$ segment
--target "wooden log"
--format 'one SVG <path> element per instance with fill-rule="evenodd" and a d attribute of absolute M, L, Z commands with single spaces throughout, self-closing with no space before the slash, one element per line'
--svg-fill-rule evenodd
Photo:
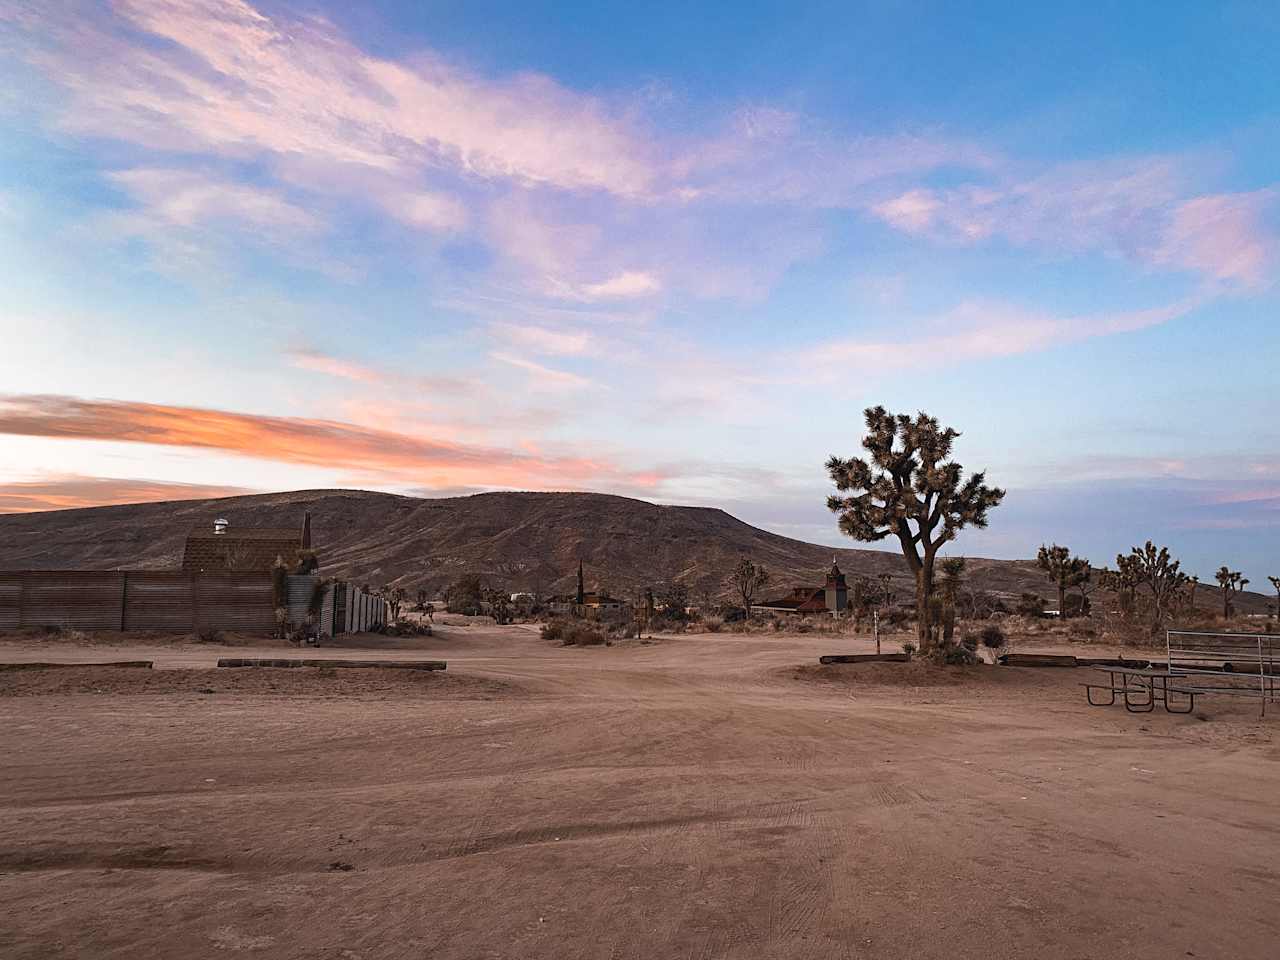
<path fill-rule="evenodd" d="M 999 661 L 1002 665 L 1013 666 L 1036 667 L 1075 668 L 1078 664 L 1077 658 L 1071 655 L 1029 654 L 1008 654 L 998 657 Z"/>
<path fill-rule="evenodd" d="M 36 662 L 0 663 L 0 671 L 11 671 L 33 669 L 90 668 L 123 668 L 150 669 L 154 666 L 152 661 L 113 661 L 111 662 L 90 662 L 68 663 Z"/>
<path fill-rule="evenodd" d="M 344 659 L 282 658 L 273 659 L 264 658 L 222 658 L 217 661 L 218 668 L 326 668 L 401 669 L 427 671 L 442 671 L 447 669 L 447 663 L 443 661 L 356 660 Z"/>
<path fill-rule="evenodd" d="M 1096 658 L 1076 657 L 1077 666 L 1111 666 L 1138 669 L 1148 669 L 1151 665 L 1150 660 L 1118 658 Z"/>
<path fill-rule="evenodd" d="M 824 655 L 819 658 L 819 663 L 825 665 L 870 662 L 908 662 L 910 658 L 906 653 L 891 653 L 885 654 L 835 655 Z"/>

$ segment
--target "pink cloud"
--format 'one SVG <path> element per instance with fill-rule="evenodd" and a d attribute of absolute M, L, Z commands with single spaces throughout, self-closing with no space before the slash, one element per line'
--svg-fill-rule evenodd
<path fill-rule="evenodd" d="M 661 481 L 654 470 L 632 471 L 602 457 L 541 455 L 532 456 L 516 450 L 448 440 L 422 434 L 375 429 L 332 420 L 267 416 L 201 408 L 59 396 L 0 396 L 0 434 L 84 441 L 100 440 L 214 451 L 281 463 L 344 469 L 379 483 L 421 483 L 428 477 L 432 486 L 479 485 L 494 487 L 647 489 Z"/>
<path fill-rule="evenodd" d="M 554 329 L 533 324 L 500 323 L 490 324 L 490 334 L 500 342 L 539 354 L 565 356 L 586 353 L 593 339 L 590 333 L 580 330 L 568 330 Z"/>
<path fill-rule="evenodd" d="M 1192 271 L 1212 279 L 1246 287 L 1261 287 L 1275 276 L 1279 240 L 1265 222 L 1264 211 L 1275 201 L 1276 190 L 1186 198 L 1187 188 L 1176 164 L 1166 157 L 1134 161 L 1067 165 L 1026 181 L 991 187 L 966 186 L 944 190 L 914 188 L 871 205 L 871 214 L 898 230 L 939 240 L 969 244 L 998 236 L 1020 246 L 1037 246 L 1072 253 L 1098 251 L 1155 266 L 1171 266 Z"/>
<path fill-rule="evenodd" d="M 873 338 L 832 341 L 806 355 L 805 364 L 817 359 L 818 366 L 846 368 L 852 363 L 874 372 L 1018 355 L 1103 336 L 1132 332 L 1163 324 L 1191 312 L 1201 301 L 1190 299 L 1160 307 L 1142 310 L 1070 316 L 1060 316 L 999 302 L 965 301 L 951 310 L 920 325 L 924 334 L 879 340 Z"/>
<path fill-rule="evenodd" d="M 569 372 L 548 367 L 526 358 L 499 351 L 491 354 L 492 359 L 525 371 L 529 376 L 529 383 L 536 388 L 557 390 L 566 389 L 581 389 L 592 385 L 592 381 L 585 377 Z"/>
<path fill-rule="evenodd" d="M 236 496 L 258 492 L 242 487 L 166 482 L 155 480 L 81 476 L 70 474 L 49 476 L 36 480 L 0 483 L 0 513 L 17 513 L 69 509 L 118 504 L 191 499 L 207 499 Z"/>
<path fill-rule="evenodd" d="M 1155 263 L 1167 263 L 1202 273 L 1221 281 L 1257 288 L 1274 282 L 1280 262 L 1280 242 L 1264 223 L 1264 211 L 1276 202 L 1277 190 L 1269 189 L 1248 193 L 1201 196 L 1182 204 L 1175 209 L 1160 246 L 1151 256 Z"/>
<path fill-rule="evenodd" d="M 276 21 L 240 0 L 118 0 L 114 12 L 130 26 L 171 42 L 171 47 L 143 46 L 111 26 L 99 30 L 78 19 L 47 18 L 77 50 L 54 48 L 45 58 L 74 97 L 64 122 L 77 132 L 129 139 L 164 149 L 207 148 L 233 157 L 255 150 L 285 156 L 298 153 L 407 175 L 428 165 L 443 164 L 479 178 L 502 177 L 572 189 L 600 189 L 624 195 L 642 194 L 654 181 L 645 141 L 603 103 L 533 74 L 496 81 L 474 75 L 425 53 L 409 64 L 378 59 L 358 50 L 322 19 Z"/>

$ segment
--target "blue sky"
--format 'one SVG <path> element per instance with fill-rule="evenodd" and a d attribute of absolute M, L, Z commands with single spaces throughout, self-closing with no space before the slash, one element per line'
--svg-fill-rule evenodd
<path fill-rule="evenodd" d="M 738 5 L 325 3 L 165 0 L 49 4 L 0 1 L 0 333 L 0 509 L 15 510 L 341 484 L 432 495 L 492 489 L 594 489 L 668 502 L 717 505 L 775 531 L 836 544 L 822 461 L 857 450 L 864 405 L 928 411 L 964 432 L 956 454 L 1010 491 L 987 531 L 963 535 L 957 552 L 1028 557 L 1042 541 L 1066 542 L 1099 564 L 1150 536 L 1203 576 L 1226 562 L 1259 584 L 1280 571 L 1280 433 L 1275 385 L 1280 227 L 1280 22 L 1272 3 L 1079 5 L 871 3 Z"/>

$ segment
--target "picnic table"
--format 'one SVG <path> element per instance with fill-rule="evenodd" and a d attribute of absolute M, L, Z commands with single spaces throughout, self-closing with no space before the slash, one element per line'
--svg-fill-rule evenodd
<path fill-rule="evenodd" d="M 1110 706 L 1115 704 L 1117 694 L 1121 695 L 1126 710 L 1135 713 L 1150 713 L 1158 702 L 1162 703 L 1168 713 L 1189 714 L 1194 710 L 1196 694 L 1203 692 L 1188 686 L 1171 686 L 1169 682 L 1179 677 L 1165 669 L 1100 665 L 1091 668 L 1108 676 L 1107 683 L 1080 683 L 1085 687 L 1088 704 L 1095 706 Z M 1095 700 L 1094 690 L 1108 691 L 1108 701 Z M 1180 704 L 1185 700 L 1185 710 L 1170 706 L 1170 692 L 1175 694 L 1174 702 Z"/>

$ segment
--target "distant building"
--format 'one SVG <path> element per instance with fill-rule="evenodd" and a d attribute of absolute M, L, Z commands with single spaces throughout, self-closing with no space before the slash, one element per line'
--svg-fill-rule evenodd
<path fill-rule="evenodd" d="M 598 616 L 602 613 L 623 611 L 629 605 L 624 601 L 599 592 L 587 592 L 584 588 L 584 570 L 580 560 L 577 576 L 577 589 L 575 594 L 569 594 L 553 596 L 548 599 L 547 606 L 551 613 L 584 616 Z"/>
<path fill-rule="evenodd" d="M 848 600 L 847 581 L 834 559 L 833 564 L 827 575 L 825 584 L 820 587 L 801 586 L 793 588 L 792 593 L 784 597 L 751 605 L 754 611 L 808 615 L 828 613 L 837 615 L 847 610 Z"/>
<path fill-rule="evenodd" d="M 216 519 L 211 530 L 192 531 L 186 539 L 182 567 L 185 572 L 255 572 L 270 571 L 278 562 L 284 564 L 291 573 L 311 572 L 317 567 L 311 548 L 311 531 L 310 514 L 306 513 L 300 528 L 235 528 L 225 519 Z"/>

